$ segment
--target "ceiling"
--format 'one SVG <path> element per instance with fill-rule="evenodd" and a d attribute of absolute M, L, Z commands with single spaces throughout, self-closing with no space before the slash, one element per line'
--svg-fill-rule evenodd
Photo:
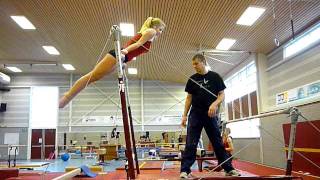
<path fill-rule="evenodd" d="M 76 69 L 75 73 L 83 74 L 89 72 L 94 66 L 108 38 L 110 27 L 121 22 L 134 23 L 136 32 L 148 16 L 159 17 L 165 21 L 167 27 L 162 35 L 152 45 L 151 52 L 141 56 L 135 61 L 130 63 L 128 67 L 136 67 L 139 74 L 131 77 L 176 82 L 184 82 L 194 72 L 191 65 L 192 54 L 186 52 L 200 48 L 215 48 L 222 38 L 232 38 L 237 40 L 231 49 L 267 54 L 276 48 L 274 41 L 274 34 L 277 34 L 281 45 L 292 38 L 290 19 L 290 4 L 288 0 L 275 0 L 276 26 L 273 26 L 272 7 L 272 0 L 0 0 L 0 57 L 1 71 L 9 73 L 2 64 L 14 64 L 19 67 L 25 72 L 30 73 L 44 72 L 49 73 L 69 73 L 62 68 L 60 64 L 65 63 L 71 63 Z M 292 10 L 294 26 L 294 30 L 297 34 L 320 20 L 320 0 L 292 0 Z M 216 58 L 235 64 L 231 65 L 209 60 L 212 69 L 223 76 L 250 56 L 248 52 L 230 57 L 218 57 Z M 249 5 L 254 5 L 268 8 L 265 12 L 253 26 L 240 26 L 235 23 Z M 36 26 L 37 30 L 23 30 L 9 17 L 12 15 L 24 15 Z M 60 51 L 60 56 L 51 56 L 42 49 L 42 45 L 53 45 Z M 30 65 L 30 64 L 57 62 L 58 66 Z M 112 40 L 110 40 L 104 53 L 113 48 Z M 122 44 L 129 39 L 124 37 L 121 38 Z"/>

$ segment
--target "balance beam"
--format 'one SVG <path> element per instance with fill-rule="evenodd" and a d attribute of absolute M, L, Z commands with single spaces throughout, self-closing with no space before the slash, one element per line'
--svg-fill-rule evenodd
<path fill-rule="evenodd" d="M 30 168 L 30 169 L 32 168 L 41 167 L 51 164 L 48 162 L 25 162 L 21 161 L 23 162 L 16 162 L 15 168 L 24 169 Z M 0 164 L 0 168 L 9 168 L 7 163 L 5 163 L 1 162 Z M 12 166 L 13 168 L 13 165 Z"/>
<path fill-rule="evenodd" d="M 78 169 L 75 169 L 60 176 L 53 179 L 54 180 L 67 180 L 72 178 L 80 174 L 81 173 L 81 169 L 80 168 L 76 168 Z"/>

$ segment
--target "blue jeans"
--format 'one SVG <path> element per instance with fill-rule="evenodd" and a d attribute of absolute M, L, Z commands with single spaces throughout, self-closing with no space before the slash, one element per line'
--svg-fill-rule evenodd
<path fill-rule="evenodd" d="M 188 120 L 187 135 L 186 145 L 182 156 L 181 167 L 181 172 L 185 172 L 189 174 L 191 171 L 191 167 L 196 159 L 196 153 L 197 147 L 201 133 L 201 132 L 204 127 L 206 132 L 208 137 L 212 144 L 219 164 L 220 164 L 230 157 L 227 153 L 222 142 L 220 131 L 218 125 L 218 121 L 217 117 L 209 118 L 207 112 L 198 111 L 191 109 Z M 234 169 L 231 163 L 231 160 L 229 160 L 223 164 L 222 167 L 226 172 L 228 172 Z"/>

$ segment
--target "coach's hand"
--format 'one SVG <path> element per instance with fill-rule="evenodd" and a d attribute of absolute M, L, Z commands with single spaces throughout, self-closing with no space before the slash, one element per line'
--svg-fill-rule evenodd
<path fill-rule="evenodd" d="M 212 103 L 209 108 L 208 112 L 208 116 L 210 117 L 214 117 L 216 113 L 217 108 L 218 106 L 214 103 Z"/>
<path fill-rule="evenodd" d="M 181 125 L 184 129 L 185 128 L 187 123 L 187 116 L 182 116 L 182 120 Z"/>

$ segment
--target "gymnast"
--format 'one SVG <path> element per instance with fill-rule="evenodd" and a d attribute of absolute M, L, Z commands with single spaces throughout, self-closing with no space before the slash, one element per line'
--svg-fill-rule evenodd
<path fill-rule="evenodd" d="M 138 56 L 149 51 L 152 42 L 159 36 L 160 36 L 166 26 L 164 22 L 159 18 L 148 17 L 142 26 L 139 32 L 132 38 L 126 44 L 121 51 L 124 56 L 124 63 L 130 62 L 133 58 Z M 98 80 L 102 78 L 106 75 L 110 73 L 114 70 L 117 63 L 115 52 L 115 50 L 111 50 L 94 68 L 94 69 L 76 81 L 74 85 L 64 94 L 59 101 L 59 108 L 63 108 L 83 89 L 89 84 Z"/>

